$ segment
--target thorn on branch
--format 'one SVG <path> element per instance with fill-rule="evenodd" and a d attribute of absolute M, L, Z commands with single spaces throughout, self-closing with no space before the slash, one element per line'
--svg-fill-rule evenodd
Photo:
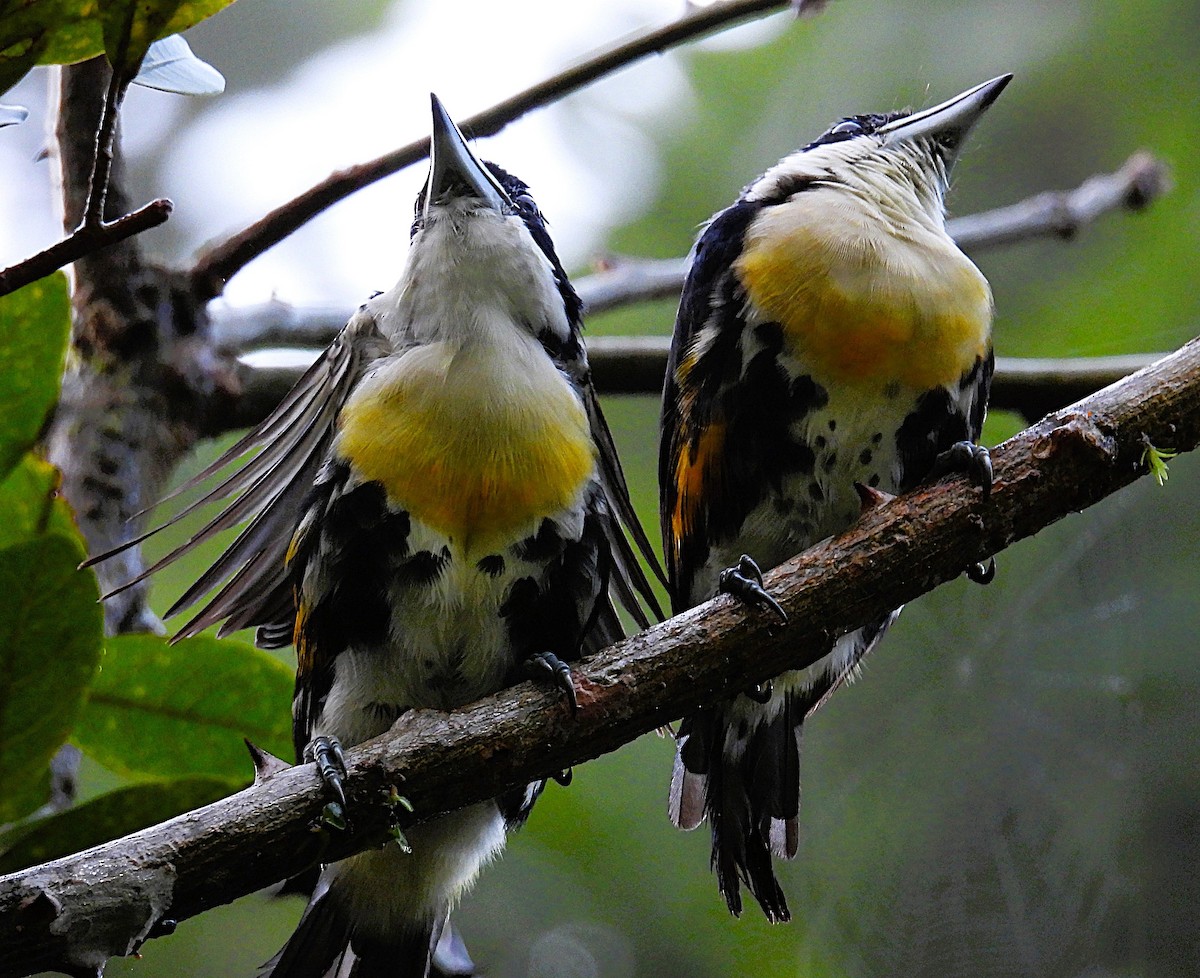
<path fill-rule="evenodd" d="M 243 739 L 255 768 L 254 784 L 258 785 L 284 770 L 289 769 L 292 765 L 282 759 L 259 747 L 248 739 Z"/>

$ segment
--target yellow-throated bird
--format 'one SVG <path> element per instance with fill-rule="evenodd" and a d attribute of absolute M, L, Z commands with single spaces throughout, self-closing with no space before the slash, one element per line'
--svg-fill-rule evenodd
<path fill-rule="evenodd" d="M 861 512 L 856 483 L 897 493 L 954 463 L 965 462 L 990 486 L 990 463 L 976 442 L 983 421 L 993 364 L 990 339 L 992 300 L 988 283 L 945 231 L 943 199 L 952 166 L 966 134 L 1011 79 L 1005 74 L 924 112 L 850 116 L 749 184 L 735 203 L 715 216 L 698 239 L 679 308 L 663 399 L 660 453 L 660 501 L 670 592 L 676 613 L 703 601 L 720 589 L 778 608 L 762 588 L 755 560 L 772 567 L 823 538 L 846 529 Z M 678 827 L 692 829 L 708 818 L 717 883 L 733 914 L 741 912 L 740 883 L 744 882 L 772 922 L 790 918 L 771 856 L 793 857 L 797 848 L 801 722 L 837 687 L 848 680 L 898 612 L 884 618 L 840 637 L 821 661 L 686 717 L 681 724 L 669 808 Z"/>
<path fill-rule="evenodd" d="M 526 185 L 497 166 L 478 161 L 435 96 L 429 181 L 417 200 L 407 265 L 396 287 L 366 303 L 270 417 L 192 482 L 262 449 L 196 506 L 242 494 L 217 518 L 148 574 L 222 529 L 250 518 L 249 526 L 170 611 L 187 609 L 222 581 L 225 586 L 179 634 L 190 635 L 221 621 L 223 633 L 256 626 L 259 644 L 274 648 L 294 642 L 299 660 L 293 712 L 297 759 L 316 761 L 337 792 L 340 748 L 380 734 L 409 708 L 452 709 L 519 681 L 531 669 L 553 676 L 574 699 L 564 663 L 623 636 L 609 591 L 644 625 L 638 594 L 659 614 L 626 532 L 653 564 L 591 383 L 581 336 L 580 305 Z M 425 976 L 454 903 L 530 812 L 544 781 L 410 828 L 408 855 L 393 845 L 325 866 L 295 934 L 266 968 L 274 978 Z M 461 947 L 442 942 L 445 970 L 470 969 Z"/>

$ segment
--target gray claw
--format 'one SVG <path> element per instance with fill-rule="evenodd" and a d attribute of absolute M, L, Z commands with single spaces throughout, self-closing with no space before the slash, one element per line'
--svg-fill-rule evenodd
<path fill-rule="evenodd" d="M 775 599 L 764 589 L 762 573 L 755 561 L 748 555 L 743 554 L 740 558 L 737 566 L 723 570 L 718 577 L 718 591 L 733 596 L 746 603 L 758 607 L 767 607 L 778 616 L 782 623 L 786 624 L 788 620 L 787 614 Z"/>
<path fill-rule="evenodd" d="M 566 695 L 572 716 L 578 712 L 577 696 L 569 665 L 553 653 L 548 651 L 531 655 L 524 663 L 525 672 L 532 677 L 549 677 L 557 688 Z"/>

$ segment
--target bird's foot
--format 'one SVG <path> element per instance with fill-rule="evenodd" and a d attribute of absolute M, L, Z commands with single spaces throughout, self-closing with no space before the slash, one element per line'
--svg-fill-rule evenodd
<path fill-rule="evenodd" d="M 533 654 L 525 660 L 524 671 L 532 678 L 549 678 L 558 689 L 566 696 L 572 715 L 576 714 L 578 709 L 577 696 L 569 665 L 552 652 L 547 651 Z"/>
<path fill-rule="evenodd" d="M 723 570 L 718 577 L 718 591 L 732 596 L 755 607 L 767 607 L 777 615 L 781 621 L 786 624 L 788 620 L 787 614 L 775 599 L 764 589 L 762 572 L 752 558 L 744 554 L 740 558 L 737 565 Z"/>
<path fill-rule="evenodd" d="M 330 809 L 326 814 L 327 820 L 334 822 L 345 817 L 346 796 L 343 783 L 346 773 L 344 749 L 334 737 L 318 736 L 309 743 L 304 752 L 304 760 L 308 763 L 315 763 L 319 774 L 327 789 L 336 796 L 337 802 L 326 807 Z"/>
<path fill-rule="evenodd" d="M 936 457 L 927 481 L 933 481 L 944 475 L 955 473 L 965 474 L 972 483 L 980 488 L 985 499 L 990 493 L 993 482 L 993 469 L 989 450 L 985 447 L 969 441 L 959 441 Z"/>

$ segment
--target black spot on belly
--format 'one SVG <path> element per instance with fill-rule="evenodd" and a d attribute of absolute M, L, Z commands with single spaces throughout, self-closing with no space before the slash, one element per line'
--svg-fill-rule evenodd
<path fill-rule="evenodd" d="M 477 563 L 477 569 L 481 572 L 491 577 L 497 577 L 502 574 L 505 568 L 505 563 L 504 558 L 500 555 L 490 555 L 480 559 Z"/>
<path fill-rule="evenodd" d="M 781 324 L 777 322 L 767 322 L 758 325 L 755 330 L 756 337 L 765 350 L 773 356 L 777 356 L 783 350 L 783 332 Z"/>
<path fill-rule="evenodd" d="M 882 432 L 877 432 L 872 435 L 871 439 L 872 445 L 878 445 L 882 442 L 883 436 Z"/>
<path fill-rule="evenodd" d="M 968 423 L 958 406 L 952 402 L 948 391 L 943 386 L 923 394 L 915 408 L 905 419 L 896 434 L 896 445 L 900 461 L 900 489 L 908 490 L 925 478 L 932 467 L 937 456 L 956 442 L 968 439 Z"/>
<path fill-rule="evenodd" d="M 785 472 L 791 473 L 810 474 L 814 469 L 816 458 L 815 454 L 811 447 L 804 443 L 789 441 L 780 446 L 779 455 Z"/>
<path fill-rule="evenodd" d="M 880 476 L 877 474 L 872 474 L 868 482 L 869 487 L 874 488 L 878 487 L 880 480 Z"/>
<path fill-rule="evenodd" d="M 830 432 L 836 431 L 837 425 L 836 420 L 831 418 L 828 421 L 827 425 Z"/>
<path fill-rule="evenodd" d="M 823 435 L 817 435 L 814 439 L 814 444 L 818 449 L 822 449 L 826 447 L 827 443 L 827 438 Z"/>
<path fill-rule="evenodd" d="M 810 483 L 808 490 L 811 497 L 814 501 L 820 502 L 824 500 L 824 494 L 820 484 L 814 481 L 815 482 Z"/>
<path fill-rule="evenodd" d="M 859 456 L 859 463 L 864 466 L 870 464 L 873 457 L 871 449 L 867 448 L 862 450 Z"/>
<path fill-rule="evenodd" d="M 510 587 L 505 598 L 499 609 L 499 614 L 505 618 L 512 618 L 526 610 L 538 597 L 539 589 L 534 578 L 530 577 L 523 577 L 514 582 Z"/>
<path fill-rule="evenodd" d="M 737 735 L 738 740 L 746 740 L 749 736 L 749 725 L 747 720 L 743 718 L 739 721 Z"/>
<path fill-rule="evenodd" d="M 552 521 L 548 519 L 543 519 L 536 534 L 521 541 L 513 547 L 514 552 L 518 558 L 533 563 L 544 563 L 561 553 L 565 544 Z"/>
<path fill-rule="evenodd" d="M 826 472 L 831 472 L 836 466 L 838 456 L 836 452 L 830 452 L 824 460 L 823 465 Z"/>
<path fill-rule="evenodd" d="M 814 410 L 819 410 L 827 405 L 829 398 L 826 389 L 814 381 L 812 377 L 803 375 L 794 379 L 791 383 L 789 393 L 790 406 L 796 417 L 800 417 Z"/>
<path fill-rule="evenodd" d="M 431 585 L 440 575 L 449 561 L 449 552 L 444 549 L 436 554 L 429 551 L 420 551 L 401 563 L 397 568 L 394 575 L 397 582 L 410 586 Z"/>

